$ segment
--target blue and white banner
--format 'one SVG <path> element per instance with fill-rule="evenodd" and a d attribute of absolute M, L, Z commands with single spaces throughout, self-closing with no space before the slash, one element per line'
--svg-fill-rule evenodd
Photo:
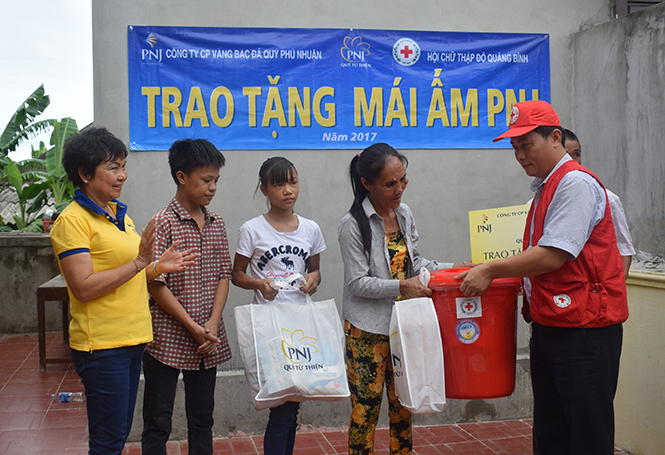
<path fill-rule="evenodd" d="M 549 40 L 548 35 L 371 30 L 228 28 L 129 26 L 128 46 L 130 150 L 167 150 L 174 140 L 185 138 L 207 138 L 222 150 L 273 149 L 361 149 L 375 142 L 386 142 L 398 149 L 497 148 L 510 147 L 506 140 L 494 144 L 491 140 L 506 130 L 512 105 L 519 101 L 537 99 L 550 100 Z"/>

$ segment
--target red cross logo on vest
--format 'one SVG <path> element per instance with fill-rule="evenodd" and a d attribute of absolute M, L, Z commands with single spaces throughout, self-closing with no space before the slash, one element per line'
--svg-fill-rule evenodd
<path fill-rule="evenodd" d="M 554 302 L 557 307 L 561 308 L 565 308 L 569 306 L 572 302 L 570 297 L 569 296 L 565 294 L 560 294 L 562 295 L 557 295 L 553 297 Z"/>

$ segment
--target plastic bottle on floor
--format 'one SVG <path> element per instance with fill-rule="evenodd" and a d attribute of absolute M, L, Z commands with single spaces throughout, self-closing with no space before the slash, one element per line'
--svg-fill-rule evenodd
<path fill-rule="evenodd" d="M 53 399 L 62 402 L 69 402 L 73 401 L 76 402 L 80 402 L 84 401 L 84 392 L 61 392 L 57 394 L 52 394 Z"/>

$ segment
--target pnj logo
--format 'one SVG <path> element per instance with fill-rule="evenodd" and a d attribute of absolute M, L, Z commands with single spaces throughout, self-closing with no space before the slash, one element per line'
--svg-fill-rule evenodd
<path fill-rule="evenodd" d="M 492 231 L 492 225 L 490 224 L 486 224 L 488 225 L 477 225 L 477 229 L 478 233 L 491 233 Z"/>
<path fill-rule="evenodd" d="M 319 349 L 315 346 L 317 341 L 314 337 L 305 336 L 303 330 L 299 330 L 289 331 L 285 329 L 282 329 L 282 349 L 285 356 L 294 364 L 310 363 L 312 360 L 312 355 L 317 353 Z"/>
<path fill-rule="evenodd" d="M 393 56 L 396 62 L 403 66 L 413 66 L 418 60 L 421 53 L 419 45 L 414 40 L 407 38 L 401 38 L 394 43 L 393 50 Z"/>
<path fill-rule="evenodd" d="M 359 36 L 352 38 L 347 35 L 344 39 L 343 45 L 340 49 L 340 53 L 343 59 L 351 63 L 359 63 L 365 61 L 365 57 L 370 55 L 370 44 L 363 42 L 361 37 Z"/>
<path fill-rule="evenodd" d="M 158 40 L 151 32 L 148 37 L 147 37 L 145 41 L 149 44 L 150 44 L 151 48 L 155 48 L 154 47 Z"/>
<path fill-rule="evenodd" d="M 150 49 L 141 49 L 141 59 L 143 60 L 162 62 L 162 49 L 154 49 L 155 45 L 157 44 L 158 40 L 151 32 L 145 41 L 150 45 Z"/>
<path fill-rule="evenodd" d="M 478 233 L 485 233 L 483 232 L 491 233 L 492 229 L 491 224 L 487 223 L 489 219 L 484 213 L 480 218 L 480 221 L 483 223 L 477 225 L 477 229 Z"/>

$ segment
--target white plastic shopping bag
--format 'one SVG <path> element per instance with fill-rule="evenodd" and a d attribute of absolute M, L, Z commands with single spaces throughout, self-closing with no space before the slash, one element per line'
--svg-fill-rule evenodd
<path fill-rule="evenodd" d="M 393 374 L 397 396 L 401 404 L 413 413 L 427 413 L 442 412 L 445 402 L 445 388 L 443 350 L 437 315 L 432 301 L 429 297 L 395 301 L 390 324 L 390 346 L 393 365 Z"/>
<path fill-rule="evenodd" d="M 243 364 L 245 375 L 254 403 L 255 408 L 258 410 L 270 408 L 281 404 L 288 400 L 283 399 L 270 402 L 266 401 L 259 403 L 256 402 L 255 398 L 260 389 L 257 368 L 255 339 L 253 330 L 251 308 L 252 304 L 235 307 L 234 311 L 236 322 L 236 326 L 241 358 Z"/>
<path fill-rule="evenodd" d="M 329 401 L 343 400 L 349 397 L 344 351 L 344 334 L 334 299 L 314 303 L 309 295 L 306 299 L 303 303 L 270 303 L 263 305 L 243 305 L 235 308 L 236 325 L 245 374 L 257 410 L 273 407 L 288 401 L 322 400 Z"/>

